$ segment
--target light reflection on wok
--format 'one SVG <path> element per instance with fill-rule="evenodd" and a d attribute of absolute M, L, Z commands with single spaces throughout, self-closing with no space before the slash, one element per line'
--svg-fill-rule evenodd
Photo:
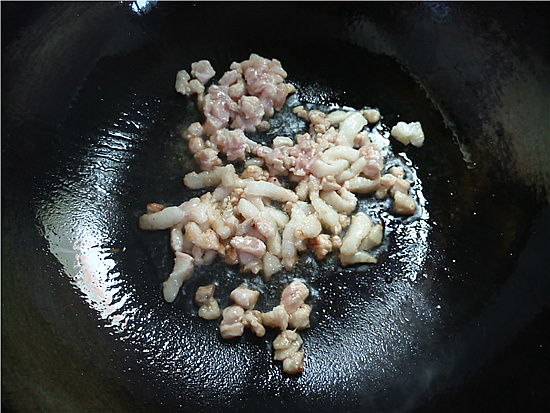
<path fill-rule="evenodd" d="M 110 129 L 97 137 L 97 141 L 88 147 L 87 164 L 79 165 L 74 180 L 67 180 L 57 186 L 58 190 L 47 195 L 37 210 L 37 219 L 51 251 L 60 263 L 76 290 L 92 309 L 96 310 L 100 320 L 104 321 L 106 326 L 121 330 L 125 328 L 128 319 L 134 311 L 131 306 L 125 306 L 129 296 L 128 286 L 121 282 L 117 268 L 116 256 L 124 253 L 124 246 L 112 244 L 121 220 L 119 215 L 114 212 L 121 208 L 117 203 L 117 194 L 121 189 L 121 165 L 129 161 L 136 138 L 132 134 L 124 133 L 116 129 Z M 132 122 L 131 126 L 139 130 L 140 124 Z"/>

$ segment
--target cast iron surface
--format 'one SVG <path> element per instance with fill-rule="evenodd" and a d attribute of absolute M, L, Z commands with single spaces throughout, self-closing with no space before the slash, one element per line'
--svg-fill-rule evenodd
<path fill-rule="evenodd" d="M 548 40 L 535 41 L 534 31 L 548 31 L 548 6 L 504 6 L 496 18 L 486 6 L 438 3 L 384 4 L 159 4 L 147 13 L 135 13 L 128 4 L 112 3 L 2 4 L 2 408 L 15 411 L 234 411 L 257 410 L 338 411 L 548 410 L 549 283 L 548 272 Z M 220 263 L 198 269 L 172 306 L 162 301 L 161 286 L 173 262 L 166 232 L 141 232 L 136 221 L 148 202 L 176 204 L 197 194 L 183 188 L 181 177 L 196 167 L 178 133 L 198 116 L 193 103 L 172 90 L 176 71 L 199 59 L 209 58 L 219 74 L 234 60 L 244 60 L 252 52 L 279 59 L 300 91 L 293 97 L 302 103 L 379 107 L 388 126 L 400 120 L 421 120 L 428 140 L 422 149 L 393 144 L 395 154 L 410 160 L 415 179 L 414 192 L 423 206 L 413 219 L 393 219 L 370 202 L 361 206 L 386 223 L 387 242 L 378 252 L 378 265 L 343 269 L 332 258 L 318 264 L 306 256 L 292 272 L 276 275 L 271 286 Z M 249 335 L 226 342 L 217 335 L 217 323 L 199 319 L 191 299 L 197 286 L 216 281 L 222 306 L 228 304 L 228 292 L 243 280 L 263 290 L 261 311 L 272 306 L 284 285 L 296 276 L 308 282 L 312 290 L 312 328 L 304 333 L 305 371 L 297 376 L 286 375 L 272 358 L 272 331 L 262 340 Z M 279 128 L 290 117 L 284 111 L 274 123 Z"/>

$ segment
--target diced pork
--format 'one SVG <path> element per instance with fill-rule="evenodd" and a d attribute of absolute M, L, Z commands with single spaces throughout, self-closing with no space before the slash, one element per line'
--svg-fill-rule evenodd
<path fill-rule="evenodd" d="M 195 153 L 194 157 L 203 171 L 211 171 L 214 167 L 222 165 L 222 160 L 218 156 L 219 152 L 212 148 L 205 148 Z"/>
<path fill-rule="evenodd" d="M 208 320 L 212 320 L 216 319 L 220 317 L 220 309 L 217 300 L 211 298 L 204 304 L 199 308 L 198 313 L 199 317 Z"/>
<path fill-rule="evenodd" d="M 288 285 L 283 291 L 281 295 L 280 303 L 289 314 L 297 310 L 303 304 L 305 300 L 309 295 L 309 289 L 301 281 L 295 280 Z"/>
<path fill-rule="evenodd" d="M 413 214 L 416 210 L 416 203 L 411 197 L 404 193 L 400 191 L 396 191 L 394 195 L 394 205 L 393 209 L 395 213 L 400 214 L 409 214 L 407 215 Z"/>
<path fill-rule="evenodd" d="M 195 62 L 191 64 L 191 76 L 192 76 L 199 80 L 201 84 L 205 85 L 215 74 L 215 72 L 211 64 L 208 60 L 200 60 L 202 61 Z"/>
<path fill-rule="evenodd" d="M 368 122 L 372 124 L 377 123 L 380 119 L 381 116 L 379 111 L 375 109 L 367 109 L 361 111 L 362 115 L 366 118 Z"/>
<path fill-rule="evenodd" d="M 303 304 L 293 312 L 289 314 L 289 318 L 288 325 L 291 329 L 304 329 L 310 327 L 310 323 L 309 319 L 312 308 L 308 304 Z"/>
<path fill-rule="evenodd" d="M 243 318 L 244 314 L 244 310 L 241 306 L 237 305 L 232 305 L 232 306 L 225 308 L 222 313 L 223 317 L 219 327 L 220 333 L 223 339 L 228 339 L 238 337 L 243 335 L 244 329 Z"/>
<path fill-rule="evenodd" d="M 195 294 L 195 300 L 196 304 L 200 306 L 198 312 L 199 317 L 209 320 L 217 319 L 220 315 L 220 311 L 218 303 L 213 297 L 215 288 L 215 284 L 211 284 L 206 286 L 202 286 L 198 288 Z"/>
<path fill-rule="evenodd" d="M 398 122 L 391 130 L 391 136 L 392 136 L 405 145 L 408 145 L 410 142 L 413 146 L 420 147 L 423 145 L 425 137 L 420 122 L 414 122 L 408 123 L 402 122 Z"/>
<path fill-rule="evenodd" d="M 186 70 L 181 70 L 177 72 L 175 86 L 176 91 L 186 96 L 190 96 L 192 92 L 190 87 L 189 85 L 189 81 L 191 78 L 189 74 Z"/>
<path fill-rule="evenodd" d="M 256 310 L 248 310 L 244 312 L 243 320 L 243 324 L 245 328 L 250 328 L 255 335 L 259 337 L 263 337 L 266 332 L 265 328 L 262 323 L 262 317 L 260 312 Z"/>
<path fill-rule="evenodd" d="M 291 357 L 288 357 L 283 360 L 283 371 L 289 374 L 296 374 L 301 372 L 304 370 L 303 363 L 305 352 L 303 349 L 302 351 L 298 351 L 294 353 Z"/>
<path fill-rule="evenodd" d="M 332 251 L 332 242 L 330 238 L 330 235 L 326 234 L 321 234 L 316 237 L 309 240 L 309 244 L 315 254 L 317 259 L 320 260 L 324 258 L 328 253 Z"/>
<path fill-rule="evenodd" d="M 240 286 L 235 289 L 231 292 L 230 297 L 236 304 L 242 307 L 247 310 L 253 309 L 260 295 L 260 292 L 251 290 L 245 286 Z"/>
<path fill-rule="evenodd" d="M 274 328 L 279 328 L 283 331 L 287 329 L 288 324 L 289 316 L 283 305 L 278 305 L 270 311 L 266 313 L 261 314 L 263 325 Z"/>
<path fill-rule="evenodd" d="M 298 259 L 298 253 L 310 247 L 319 261 L 332 251 L 339 251 L 340 264 L 344 266 L 360 263 L 376 263 L 376 258 L 368 252 L 381 244 L 384 231 L 382 224 L 375 225 L 364 212 L 353 215 L 358 203 L 357 194 L 373 194 L 379 200 L 391 194 L 394 214 L 414 214 L 417 205 L 409 194 L 411 184 L 405 180 L 404 167 L 393 166 L 382 176 L 383 158 L 379 147 L 384 137 L 373 127 L 363 130 L 366 125 L 379 122 L 381 115 L 377 109 L 324 111 L 296 106 L 292 112 L 309 123 L 308 132 L 291 137 L 277 135 L 270 146 L 256 142 L 250 133 L 268 130 L 280 120 L 268 121 L 282 107 L 288 95 L 296 90 L 286 82 L 287 74 L 279 61 L 251 54 L 246 61 L 233 63 L 217 82 L 204 89 L 216 74 L 209 61 L 203 60 L 191 64 L 191 74 L 184 70 L 177 72 L 175 90 L 186 96 L 196 94 L 198 107 L 204 116 L 204 123 L 194 122 L 181 134 L 201 171 L 186 174 L 183 184 L 192 189 L 214 187 L 212 191 L 172 207 L 153 203 L 147 204 L 147 213 L 140 217 L 139 227 L 146 230 L 170 229 L 170 245 L 175 254 L 173 271 L 163 285 L 165 301 L 173 302 L 183 283 L 191 276 L 194 266 L 208 265 L 219 255 L 229 264 L 239 264 L 242 270 L 256 274 L 263 270 L 266 280 L 283 268 L 292 271 Z M 260 294 L 243 285 L 233 290 L 230 296 L 235 304 L 225 308 L 219 328 L 224 339 L 240 337 L 246 327 L 259 337 L 266 335 L 266 327 L 277 328 L 281 331 L 273 343 L 275 359 L 283 362 L 283 371 L 293 374 L 303 371 L 304 350 L 300 350 L 303 341 L 295 330 L 310 328 L 311 306 L 305 303 L 310 291 L 302 281 L 294 280 L 282 292 L 279 305 L 264 314 L 254 309 Z M 195 295 L 199 316 L 210 320 L 220 317 L 220 308 L 214 296 L 215 284 L 199 287 Z M 397 122 L 390 134 L 405 145 L 423 146 L 424 136 L 420 122 Z"/>
<path fill-rule="evenodd" d="M 359 151 L 360 155 L 364 157 L 366 161 L 366 165 L 364 167 L 362 171 L 365 177 L 369 179 L 376 179 L 380 177 L 380 172 L 383 166 L 383 159 L 380 153 L 380 151 L 376 144 L 370 143 L 362 147 Z"/>
<path fill-rule="evenodd" d="M 273 343 L 273 348 L 275 349 L 274 360 L 283 361 L 283 371 L 284 371 L 290 374 L 294 374 L 303 371 L 303 364 L 304 352 L 299 350 L 303 342 L 303 341 L 299 334 L 291 330 L 284 330 L 275 339 Z"/>
<path fill-rule="evenodd" d="M 199 305 L 203 305 L 208 302 L 209 299 L 213 298 L 213 296 L 215 289 L 215 284 L 209 284 L 211 285 L 197 287 L 198 288 L 195 294 L 195 302 Z"/>

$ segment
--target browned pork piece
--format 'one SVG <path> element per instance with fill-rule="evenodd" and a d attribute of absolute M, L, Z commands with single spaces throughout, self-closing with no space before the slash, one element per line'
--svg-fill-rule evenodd
<path fill-rule="evenodd" d="M 225 308 L 222 313 L 223 317 L 219 327 L 220 333 L 223 339 L 228 339 L 238 337 L 243 335 L 244 329 L 243 318 L 244 314 L 244 310 L 241 306 L 237 305 L 232 305 L 232 306 Z"/>
<path fill-rule="evenodd" d="M 150 203 L 149 205 L 148 203 L 146 209 L 148 214 L 159 212 L 165 208 L 165 206 L 161 204 L 155 203 Z"/>
<path fill-rule="evenodd" d="M 333 247 L 333 243 L 329 234 L 321 234 L 316 237 L 309 240 L 309 245 L 315 253 L 317 259 L 320 260 L 324 258 L 328 253 L 332 251 Z"/>
<path fill-rule="evenodd" d="M 266 326 L 274 328 L 278 328 L 285 331 L 288 325 L 289 316 L 283 305 L 278 305 L 270 311 L 266 313 L 262 313 L 261 316 L 263 324 Z"/>
<path fill-rule="evenodd" d="M 259 337 L 263 337 L 266 333 L 265 326 L 282 330 L 273 343 L 275 351 L 274 359 L 283 361 L 283 371 L 293 374 L 303 371 L 303 365 L 304 351 L 298 351 L 303 342 L 299 334 L 291 330 L 286 330 L 289 325 L 295 330 L 309 327 L 309 315 L 312 308 L 303 302 L 309 295 L 309 290 L 302 282 L 295 280 L 286 287 L 281 295 L 280 304 L 265 314 L 253 309 L 259 296 L 259 292 L 251 290 L 243 284 L 232 291 L 231 298 L 237 303 L 223 310 L 223 318 L 219 328 L 221 336 L 226 339 L 237 337 L 243 334 L 244 328 L 248 328 Z M 214 285 L 199 288 L 196 294 L 196 300 L 199 304 L 211 299 L 214 289 Z"/>
<path fill-rule="evenodd" d="M 302 343 L 302 338 L 294 331 L 298 329 L 310 328 L 309 318 L 311 311 L 311 307 L 303 302 L 309 295 L 309 289 L 300 281 L 294 279 L 283 291 L 281 295 L 280 304 L 267 313 L 261 313 L 261 319 L 264 325 L 269 327 L 281 329 L 281 333 L 277 337 L 273 343 L 275 351 L 275 360 L 283 361 L 283 370 L 290 374 L 297 373 L 303 371 L 303 365 L 304 351 L 298 351 Z M 287 330 L 288 326 L 294 329 L 294 330 Z"/>
<path fill-rule="evenodd" d="M 202 286 L 197 289 L 195 296 L 195 300 L 196 304 L 200 306 L 198 312 L 199 317 L 209 320 L 217 319 L 221 315 L 218 303 L 213 297 L 215 287 L 214 283 L 206 286 Z"/>
<path fill-rule="evenodd" d="M 265 329 L 262 324 L 262 317 L 260 312 L 253 309 L 260 295 L 260 292 L 252 290 L 244 285 L 241 285 L 233 290 L 229 297 L 236 303 L 223 311 L 224 318 L 220 325 L 220 333 L 223 338 L 233 338 L 242 335 L 245 327 L 251 329 L 253 333 L 260 337 L 265 336 Z"/>
<path fill-rule="evenodd" d="M 258 337 L 262 337 L 265 335 L 266 331 L 262 324 L 262 320 L 261 313 L 256 310 L 247 310 L 244 314 L 243 319 L 243 323 L 246 328 L 250 328 L 253 333 Z"/>
<path fill-rule="evenodd" d="M 303 371 L 304 350 L 299 351 L 300 346 L 302 345 L 303 341 L 299 334 L 291 330 L 284 330 L 275 339 L 273 343 L 273 348 L 275 349 L 274 360 L 283 361 L 283 371 L 290 374 L 295 374 Z"/>
<path fill-rule="evenodd" d="M 389 191 L 394 200 L 393 211 L 397 214 L 405 214 L 409 215 L 414 213 L 416 210 L 416 204 L 412 198 L 408 194 L 410 183 L 404 179 L 404 170 L 400 167 L 390 167 L 390 173 L 383 175 L 380 179 L 380 186 L 375 194 L 377 198 L 384 198 Z"/>
<path fill-rule="evenodd" d="M 288 326 L 293 329 L 305 329 L 310 327 L 310 323 L 309 319 L 312 308 L 308 304 L 303 304 L 293 312 L 289 314 Z"/>

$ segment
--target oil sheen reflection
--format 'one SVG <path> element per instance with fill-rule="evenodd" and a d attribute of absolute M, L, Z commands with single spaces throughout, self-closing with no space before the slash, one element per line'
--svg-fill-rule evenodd
<path fill-rule="evenodd" d="M 136 13 L 137 14 L 145 14 L 149 12 L 157 3 L 157 1 L 151 0 L 153 1 L 147 0 L 139 0 L 138 1 L 134 1 L 131 5 L 132 11 Z"/>
<path fill-rule="evenodd" d="M 419 177 L 415 165 L 405 152 L 401 152 L 396 155 L 392 152 L 390 142 L 390 132 L 386 126 L 378 125 L 369 134 L 370 140 L 378 146 L 385 160 L 388 169 L 393 166 L 399 166 L 404 169 L 406 178 L 411 184 L 410 193 L 416 202 L 417 208 L 414 214 L 405 218 L 396 217 L 390 212 L 391 208 L 389 201 L 382 202 L 378 201 L 367 201 L 359 208 L 383 221 L 385 229 L 385 240 L 391 239 L 397 248 L 392 248 L 388 260 L 396 262 L 402 262 L 406 263 L 401 274 L 399 274 L 399 278 L 407 278 L 413 281 L 421 274 L 429 251 L 428 235 L 431 230 L 428 202 L 423 192 L 423 182 Z M 387 244 L 381 247 L 388 247 Z"/>
<path fill-rule="evenodd" d="M 124 247 L 116 244 L 117 232 L 122 224 L 120 211 L 124 208 L 120 200 L 123 183 L 124 170 L 135 152 L 134 147 L 140 137 L 138 133 L 142 126 L 136 121 L 126 119 L 128 114 L 122 113 L 120 119 L 113 123 L 113 128 L 101 130 L 86 149 L 86 156 L 79 158 L 78 162 L 69 162 L 69 166 L 76 165 L 68 174 L 61 172 L 53 177 L 54 184 L 38 208 L 37 217 L 44 235 L 49 244 L 49 250 L 57 258 L 71 282 L 90 307 L 95 310 L 106 325 L 120 331 L 124 330 L 128 321 L 136 311 L 130 306 L 126 306 L 131 290 L 122 278 L 117 268 L 117 255 L 123 253 Z"/>

